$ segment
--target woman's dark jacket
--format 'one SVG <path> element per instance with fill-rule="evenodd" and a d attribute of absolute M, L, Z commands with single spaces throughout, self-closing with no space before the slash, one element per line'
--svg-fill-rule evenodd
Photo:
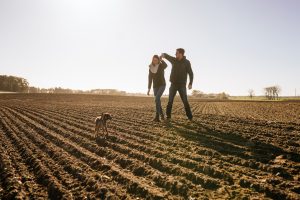
<path fill-rule="evenodd" d="M 158 69 L 156 73 L 152 73 L 149 67 L 148 84 L 148 89 L 150 89 L 152 84 L 152 80 L 153 82 L 153 88 L 157 88 L 161 86 L 166 85 L 165 77 L 164 76 L 164 70 L 166 69 L 167 65 L 163 60 L 159 63 Z"/>

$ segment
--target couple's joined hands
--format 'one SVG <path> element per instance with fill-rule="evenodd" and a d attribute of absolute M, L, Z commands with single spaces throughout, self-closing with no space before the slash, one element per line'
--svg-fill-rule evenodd
<path fill-rule="evenodd" d="M 159 57 L 161 61 L 164 57 L 164 53 L 161 53 L 160 57 Z"/>

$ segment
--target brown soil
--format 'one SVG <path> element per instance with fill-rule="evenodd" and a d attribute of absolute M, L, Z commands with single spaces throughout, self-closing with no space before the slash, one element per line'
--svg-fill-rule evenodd
<path fill-rule="evenodd" d="M 191 122 L 186 119 L 181 101 L 177 99 L 174 104 L 171 122 L 151 122 L 154 115 L 154 98 L 86 95 L 22 94 L 0 94 L 0 199 L 48 199 L 196 199 L 300 199 L 300 102 L 235 102 L 199 101 L 194 99 L 190 101 L 195 120 Z M 112 114 L 113 120 L 108 123 L 109 137 L 94 137 L 94 118 L 104 111 Z M 163 99 L 163 107 L 165 107 L 167 99 Z"/>

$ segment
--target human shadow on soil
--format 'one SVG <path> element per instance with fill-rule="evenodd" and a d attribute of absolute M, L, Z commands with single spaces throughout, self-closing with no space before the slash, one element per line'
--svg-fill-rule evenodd
<path fill-rule="evenodd" d="M 239 157 L 245 159 L 252 159 L 258 162 L 268 163 L 272 160 L 277 156 L 282 155 L 286 155 L 291 160 L 296 162 L 300 162 L 300 155 L 295 153 L 288 152 L 279 147 L 264 142 L 259 140 L 250 140 L 242 136 L 232 132 L 221 131 L 212 129 L 206 125 L 196 121 L 185 123 L 173 121 L 171 122 L 166 122 L 167 129 L 172 129 L 176 131 L 180 136 L 186 139 L 199 144 L 199 146 L 205 147 L 216 151 L 224 155 L 230 155 Z"/>

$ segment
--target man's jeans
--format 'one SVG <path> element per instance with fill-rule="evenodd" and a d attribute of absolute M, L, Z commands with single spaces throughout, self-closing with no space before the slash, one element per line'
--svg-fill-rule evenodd
<path fill-rule="evenodd" d="M 178 85 L 172 84 L 171 85 L 169 89 L 169 98 L 167 107 L 166 112 L 167 118 L 171 118 L 171 114 L 173 102 L 176 94 L 177 92 L 178 91 L 182 101 L 184 105 L 185 111 L 188 118 L 191 119 L 193 118 L 189 103 L 188 104 L 187 93 L 186 86 L 185 84 L 181 85 L 183 84 Z"/>
<path fill-rule="evenodd" d="M 155 103 L 156 105 L 156 116 L 158 117 L 159 115 L 163 115 L 163 113 L 161 105 L 161 96 L 162 96 L 166 86 L 164 85 L 157 88 L 154 88 Z"/>

